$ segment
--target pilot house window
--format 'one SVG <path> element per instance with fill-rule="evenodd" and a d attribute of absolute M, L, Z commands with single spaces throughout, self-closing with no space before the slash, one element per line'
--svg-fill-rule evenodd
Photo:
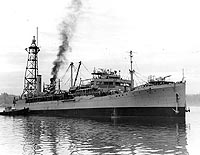
<path fill-rule="evenodd" d="M 113 82 L 104 82 L 104 85 L 113 85 Z"/>

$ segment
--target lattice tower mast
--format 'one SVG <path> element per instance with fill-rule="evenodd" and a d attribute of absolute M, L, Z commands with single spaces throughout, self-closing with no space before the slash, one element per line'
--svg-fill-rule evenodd
<path fill-rule="evenodd" d="M 38 53 L 40 50 L 36 43 L 36 40 L 34 35 L 32 41 L 31 46 L 25 49 L 27 51 L 28 55 L 27 64 L 25 72 L 24 84 L 24 88 L 23 91 L 22 96 L 29 97 L 33 96 L 37 91 L 37 84 L 38 68 Z"/>

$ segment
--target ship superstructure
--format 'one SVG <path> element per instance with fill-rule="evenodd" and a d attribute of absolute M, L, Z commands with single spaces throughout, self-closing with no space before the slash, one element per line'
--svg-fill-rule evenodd
<path fill-rule="evenodd" d="M 33 81 L 28 81 L 30 77 L 25 74 L 25 84 L 23 93 L 20 99 L 14 101 L 14 107 L 17 109 L 29 108 L 30 114 L 43 115 L 54 115 L 72 117 L 121 117 L 144 116 L 156 116 L 179 117 L 185 117 L 185 110 L 186 106 L 185 95 L 185 86 L 186 82 L 183 80 L 178 82 L 166 81 L 167 76 L 162 78 L 150 78 L 148 82 L 139 86 L 134 86 L 133 76 L 134 72 L 132 64 L 132 52 L 130 52 L 130 58 L 131 66 L 129 71 L 131 80 L 122 78 L 119 71 L 108 69 L 94 69 L 92 73 L 92 78 L 84 80 L 82 79 L 77 86 L 77 80 L 82 62 L 80 62 L 74 80 L 73 77 L 73 63 L 71 63 L 68 69 L 71 67 L 71 86 L 69 90 L 60 90 L 60 80 L 51 78 L 49 85 L 43 86 L 43 92 L 41 89 L 41 74 L 38 79 L 37 55 L 39 48 L 37 47 L 35 37 L 29 49 L 30 49 L 27 66 L 29 62 L 34 70 L 33 69 L 26 67 L 26 73 L 29 72 L 33 74 Z"/>

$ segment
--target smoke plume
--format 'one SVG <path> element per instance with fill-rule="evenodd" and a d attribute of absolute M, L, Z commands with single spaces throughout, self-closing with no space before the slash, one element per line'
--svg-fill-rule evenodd
<path fill-rule="evenodd" d="M 72 49 L 69 43 L 72 37 L 76 27 L 78 16 L 79 18 L 80 10 L 82 6 L 81 0 L 72 0 L 70 5 L 71 6 L 67 7 L 67 14 L 63 21 L 60 23 L 59 28 L 59 33 L 61 41 L 61 45 L 60 45 L 58 50 L 57 56 L 53 63 L 53 67 L 51 73 L 53 80 L 56 80 L 57 76 L 61 66 L 65 63 L 67 62 L 67 60 L 65 56 L 66 54 L 66 52 L 70 52 Z"/>

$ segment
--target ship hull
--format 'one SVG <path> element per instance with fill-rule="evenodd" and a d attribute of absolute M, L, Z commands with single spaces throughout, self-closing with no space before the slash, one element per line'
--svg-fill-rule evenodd
<path fill-rule="evenodd" d="M 154 116 L 177 117 L 185 117 L 185 110 L 186 106 L 185 97 L 185 83 L 179 82 L 180 83 L 167 84 L 155 86 L 151 86 L 139 87 L 131 91 L 118 94 L 114 94 L 100 97 L 95 97 L 91 95 L 85 96 L 78 96 L 71 100 L 62 100 L 46 101 L 30 103 L 25 103 L 25 100 L 19 100 L 15 106 L 16 109 L 21 109 L 25 107 L 29 108 L 30 114 L 35 115 L 57 116 L 76 117 L 111 117 L 122 117 L 145 116 Z"/>
<path fill-rule="evenodd" d="M 34 110 L 30 111 L 30 115 L 49 116 L 56 116 L 67 117 L 86 118 L 90 118 L 95 117 L 100 118 L 98 117 L 112 118 L 116 118 L 114 117 L 121 118 L 127 117 L 144 116 L 150 116 L 169 117 L 185 117 L 185 108 L 183 107 L 179 108 L 179 113 L 177 114 L 172 110 L 176 108 L 174 107 L 150 107 L 146 108 L 142 107 L 131 107 L 129 108 L 95 108 L 73 109 L 45 110 Z M 115 115 L 114 113 L 115 110 Z"/>

